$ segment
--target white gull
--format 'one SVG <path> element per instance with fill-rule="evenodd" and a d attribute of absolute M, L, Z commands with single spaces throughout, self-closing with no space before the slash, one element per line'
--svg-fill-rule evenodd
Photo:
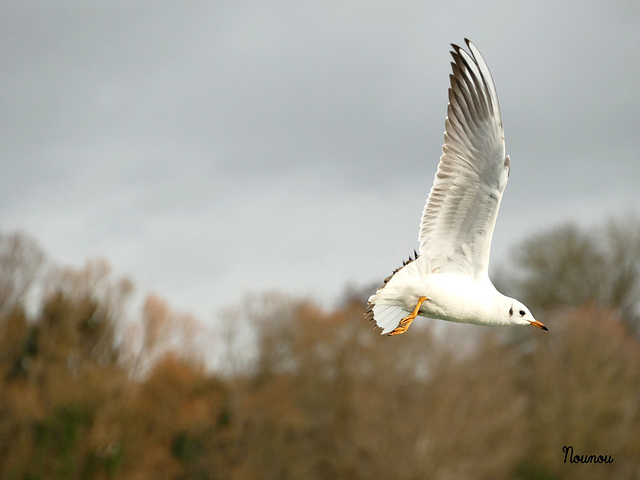
<path fill-rule="evenodd" d="M 495 86 L 485 60 L 473 43 L 465 39 L 469 52 L 453 44 L 448 107 L 445 128 L 443 151 L 433 185 L 423 212 L 419 236 L 420 252 L 393 272 L 369 300 L 366 316 L 383 329 L 382 334 L 397 335 L 405 333 L 416 316 L 491 326 L 532 325 L 548 331 L 542 323 L 536 320 L 524 304 L 497 291 L 488 276 L 491 240 L 497 215 L 510 170 L 510 159 L 505 154 L 504 133 Z"/>

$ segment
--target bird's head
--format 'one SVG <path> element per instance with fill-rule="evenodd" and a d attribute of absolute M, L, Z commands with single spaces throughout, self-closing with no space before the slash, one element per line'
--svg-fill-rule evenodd
<path fill-rule="evenodd" d="M 507 317 L 507 323 L 515 325 L 532 325 L 548 332 L 548 328 L 542 323 L 536 320 L 526 306 L 517 300 L 513 299 L 509 299 L 508 305 L 505 309 L 508 311 L 501 313 Z"/>

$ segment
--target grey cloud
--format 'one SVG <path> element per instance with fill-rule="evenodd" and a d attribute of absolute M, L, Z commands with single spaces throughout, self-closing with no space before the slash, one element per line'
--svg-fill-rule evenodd
<path fill-rule="evenodd" d="M 620 203 L 634 204 L 640 152 L 637 81 L 640 76 L 638 10 L 629 4 L 590 1 L 574 5 L 540 1 L 535 7 L 504 2 L 449 3 L 281 2 L 111 2 L 107 4 L 29 2 L 15 3 L 0 20 L 6 41 L 0 51 L 0 142 L 3 146 L 3 174 L 0 178 L 0 216 L 5 230 L 22 228 L 38 238 L 54 258 L 79 261 L 89 255 L 103 255 L 135 280 L 204 315 L 239 299 L 247 291 L 273 287 L 330 300 L 349 282 L 367 283 L 381 279 L 415 247 L 419 217 L 436 169 L 442 141 L 449 70 L 448 44 L 471 37 L 485 55 L 496 80 L 513 168 L 496 231 L 494 260 L 503 258 L 508 246 L 545 226 L 569 219 L 584 221 L 620 210 Z"/>

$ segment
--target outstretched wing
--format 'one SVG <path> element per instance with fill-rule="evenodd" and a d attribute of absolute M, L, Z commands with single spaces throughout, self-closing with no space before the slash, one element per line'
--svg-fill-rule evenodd
<path fill-rule="evenodd" d="M 445 129 L 443 151 L 433 185 L 423 212 L 419 236 L 420 253 L 428 258 L 432 272 L 449 272 L 466 273 L 476 278 L 486 275 L 488 270 L 491 240 L 503 192 L 508 179 L 510 162 L 505 155 L 504 134 L 495 86 L 486 63 L 478 50 L 469 40 L 465 39 L 469 52 L 453 44 L 451 54 L 454 60 L 451 64 L 453 72 L 450 76 L 449 101 Z"/>

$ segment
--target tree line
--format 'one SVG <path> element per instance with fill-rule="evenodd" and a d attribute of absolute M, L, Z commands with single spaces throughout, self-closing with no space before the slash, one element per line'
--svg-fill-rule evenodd
<path fill-rule="evenodd" d="M 0 478 L 10 480 L 69 479 L 416 479 L 421 478 L 564 479 L 637 478 L 640 468 L 640 340 L 637 309 L 640 290 L 640 222 L 626 219 L 608 222 L 590 230 L 574 226 L 561 226 L 530 239 L 514 249 L 512 267 L 500 269 L 497 282 L 504 292 L 522 298 L 551 332 L 528 328 L 497 329 L 424 320 L 400 338 L 384 337 L 363 319 L 366 293 L 348 292 L 339 308 L 327 310 L 307 300 L 274 293 L 250 297 L 242 305 L 225 313 L 214 328 L 208 328 L 190 315 L 175 311 L 158 295 L 148 295 L 138 313 L 127 308 L 134 289 L 132 281 L 115 276 L 105 261 L 91 260 L 80 268 L 52 266 L 36 242 L 23 234 L 0 234 Z M 592 463 L 565 461 L 570 448 L 572 458 L 608 458 L 612 462 Z M 215 369 L 207 362 L 217 357 Z"/>

